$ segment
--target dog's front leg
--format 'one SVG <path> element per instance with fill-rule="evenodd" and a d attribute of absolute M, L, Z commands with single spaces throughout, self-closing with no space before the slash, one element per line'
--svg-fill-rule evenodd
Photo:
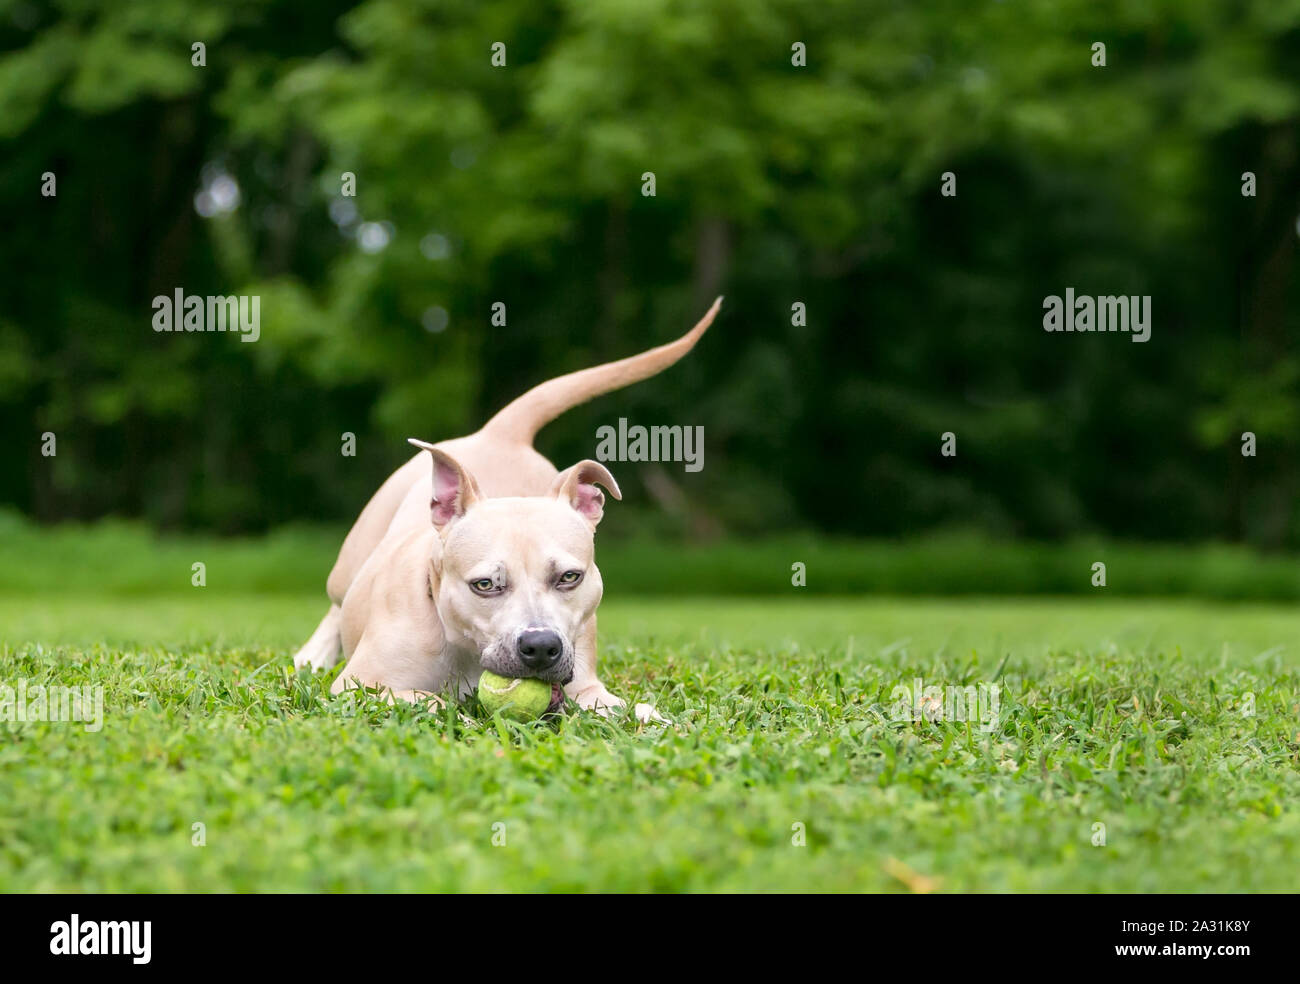
<path fill-rule="evenodd" d="M 591 710 L 606 717 L 612 710 L 625 707 L 626 701 L 610 692 L 596 674 L 597 648 L 597 629 L 596 618 L 594 614 L 581 631 L 575 647 L 575 666 L 573 679 L 565 688 L 566 695 L 577 703 L 584 710 Z M 656 722 L 667 723 L 667 719 L 663 718 L 650 704 L 638 703 L 634 709 L 637 720 L 642 723 Z"/>

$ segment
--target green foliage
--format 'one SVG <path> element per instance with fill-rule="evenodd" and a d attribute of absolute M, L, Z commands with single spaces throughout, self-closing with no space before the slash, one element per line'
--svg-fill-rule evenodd
<path fill-rule="evenodd" d="M 309 632 L 317 607 L 313 600 L 209 595 L 202 603 L 163 598 L 127 606 L 87 596 L 0 602 L 0 638 L 38 641 L 0 644 L 0 681 L 104 686 L 104 730 L 87 734 L 75 723 L 0 724 L 0 778 L 6 793 L 0 840 L 0 891 L 793 891 L 1284 892 L 1292 889 L 1300 839 L 1295 707 L 1300 679 L 1281 651 L 1300 631 L 1294 611 L 1114 602 L 613 601 L 601 609 L 604 675 L 616 693 L 653 702 L 675 722 L 669 729 L 573 713 L 552 730 L 328 697 L 329 676 L 298 676 L 284 666 L 286 653 Z M 896 686 L 912 687 L 919 676 L 926 686 L 1001 683 L 1000 725 L 987 734 L 970 722 L 892 720 Z M 194 823 L 204 824 L 205 847 L 193 846 Z M 1105 823 L 1105 846 L 1092 845 L 1096 823 Z M 794 847 L 795 824 L 803 824 L 807 846 Z M 497 823 L 504 824 L 505 844 L 492 846 Z"/>
<path fill-rule="evenodd" d="M 543 434 L 543 449 L 561 462 L 592 455 L 596 426 L 619 418 L 706 426 L 708 468 L 670 478 L 682 530 L 818 529 L 844 535 L 888 535 L 960 524 L 1000 536 L 1247 540 L 1266 547 L 1300 546 L 1295 223 L 1300 201 L 1300 6 L 1293 0 L 1042 0 L 1026 3 L 747 0 L 494 2 L 141 0 L 113 6 L 54 0 L 0 6 L 0 196 L 11 231 L 0 252 L 0 437 L 27 462 L 0 474 L 0 498 L 44 519 L 130 514 L 164 525 L 250 532 L 301 519 L 348 520 L 405 452 L 404 437 L 445 438 L 473 429 L 506 400 L 549 375 L 636 351 L 682 332 L 717 292 L 729 295 L 722 318 L 691 359 L 667 376 L 574 412 Z M 155 334 L 149 328 L 150 298 L 180 286 L 195 294 L 252 293 L 264 299 L 262 341 Z M 1153 295 L 1153 340 L 1044 334 L 1041 299 L 1070 285 L 1084 292 Z M 194 213 L 194 193 L 218 169 L 239 182 L 239 208 L 205 220 Z M 357 249 L 360 222 L 390 222 L 392 241 L 376 254 Z M 646 501 L 653 479 L 629 465 L 617 470 L 631 501 Z M 60 435 L 57 460 L 34 451 L 44 430 Z M 938 456 L 940 433 L 960 437 L 957 460 Z M 1243 430 L 1260 435 L 1258 458 L 1238 455 Z M 58 174 L 58 198 L 38 195 L 44 171 Z M 357 434 L 358 457 L 339 457 L 341 433 Z M 939 196 L 940 174 L 957 174 L 958 197 Z M 1242 172 L 1257 174 L 1258 198 L 1241 197 Z M 357 198 L 340 198 L 342 173 L 357 175 Z M 808 304 L 807 327 L 790 325 L 792 302 Z M 191 66 L 191 43 L 207 44 L 207 67 Z M 488 322 L 495 301 L 508 305 L 507 326 Z M 1107 44 L 1106 67 L 1091 66 L 1093 42 Z M 492 43 L 506 44 L 507 66 L 491 65 Z M 645 171 L 657 176 L 657 196 L 640 195 Z M 807 67 L 790 63 L 793 43 L 806 44 Z M 446 330 L 422 327 L 440 307 Z"/>
<path fill-rule="evenodd" d="M 1155 546 L 1092 539 L 1056 544 L 996 541 L 977 534 L 938 534 L 905 542 L 792 537 L 686 545 L 663 539 L 599 537 L 597 557 L 608 596 L 755 596 L 782 597 L 875 595 L 1185 597 L 1231 601 L 1300 601 L 1300 569 L 1290 556 L 1264 556 L 1237 545 Z M 0 593 L 29 598 L 65 594 L 111 597 L 190 597 L 198 607 L 207 596 L 312 594 L 324 602 L 324 583 L 345 534 L 341 528 L 299 526 L 282 528 L 265 537 L 221 538 L 198 535 L 159 536 L 137 523 L 111 522 L 43 528 L 0 512 Z M 1092 564 L 1107 564 L 1107 586 L 1094 587 Z M 204 588 L 192 585 L 194 563 L 204 564 Z M 794 586 L 795 563 L 804 564 L 803 586 Z"/>

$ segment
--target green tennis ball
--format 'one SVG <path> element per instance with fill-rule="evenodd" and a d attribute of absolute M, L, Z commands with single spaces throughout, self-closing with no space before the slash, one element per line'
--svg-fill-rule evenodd
<path fill-rule="evenodd" d="M 540 717 L 549 709 L 552 693 L 552 685 L 532 678 L 511 679 L 484 671 L 480 678 L 477 691 L 480 702 L 489 714 L 500 712 L 503 716 L 520 721 L 531 721 Z"/>

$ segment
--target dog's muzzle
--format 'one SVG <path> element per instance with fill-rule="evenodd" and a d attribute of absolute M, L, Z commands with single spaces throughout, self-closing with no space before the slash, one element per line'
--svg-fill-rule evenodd
<path fill-rule="evenodd" d="M 563 641 L 558 633 L 549 629 L 528 629 L 520 633 L 516 646 L 517 655 L 522 664 L 534 672 L 541 673 L 551 668 L 559 661 L 564 649 Z"/>

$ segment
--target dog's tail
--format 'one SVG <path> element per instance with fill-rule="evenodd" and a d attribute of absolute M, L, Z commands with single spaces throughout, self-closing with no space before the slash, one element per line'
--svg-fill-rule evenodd
<path fill-rule="evenodd" d="M 569 409 L 602 394 L 621 388 L 654 375 L 674 364 L 689 352 L 713 321 L 723 299 L 718 297 L 703 318 L 688 332 L 677 340 L 627 358 L 563 375 L 536 386 L 506 406 L 485 424 L 480 433 L 510 441 L 530 445 L 540 429 Z"/>

